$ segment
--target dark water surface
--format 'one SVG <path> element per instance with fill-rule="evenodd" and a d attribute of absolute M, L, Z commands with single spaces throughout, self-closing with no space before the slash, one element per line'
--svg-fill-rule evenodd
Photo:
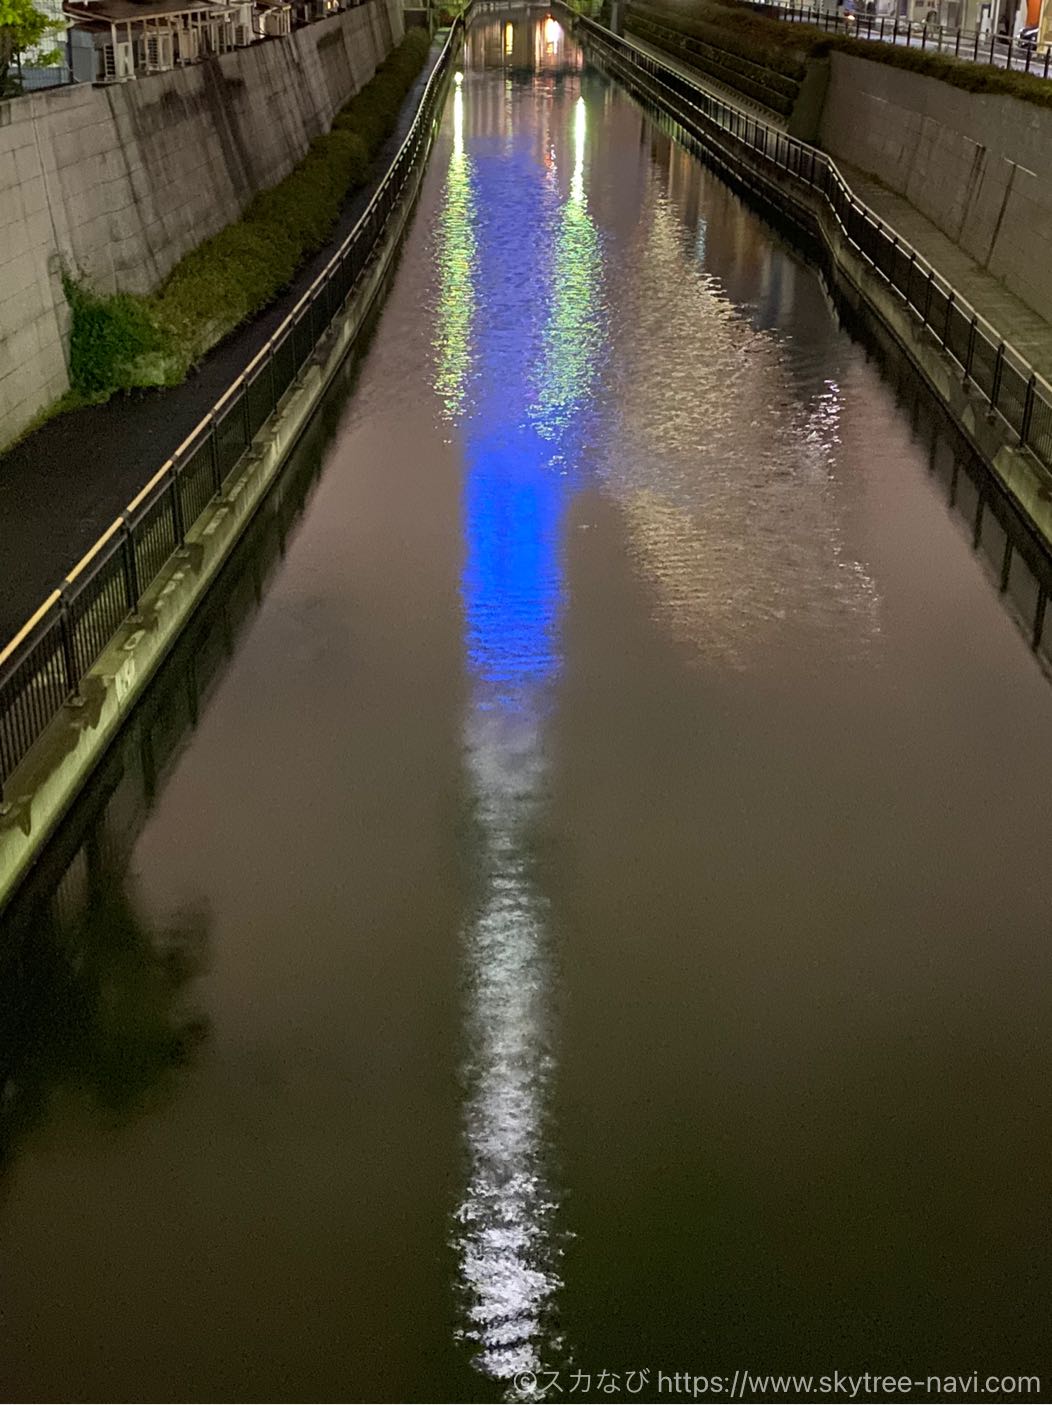
<path fill-rule="evenodd" d="M 50 862 L 56 881 L 5 926 L 0 1191 L 0 1396 L 6 1399 L 497 1400 L 520 1370 L 561 1369 L 563 1398 L 604 1398 L 598 1372 L 670 1372 L 1025 1372 L 1048 1363 L 1052 1102 L 1049 938 L 1052 693 L 989 570 L 945 500 L 951 449 L 840 329 L 817 279 L 745 206 L 591 69 L 553 19 L 520 11 L 477 21 L 389 300 L 360 368 L 347 370 L 215 602 L 158 684 Z"/>

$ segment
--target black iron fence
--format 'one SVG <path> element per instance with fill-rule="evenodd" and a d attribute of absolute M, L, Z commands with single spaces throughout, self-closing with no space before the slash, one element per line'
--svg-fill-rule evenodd
<path fill-rule="evenodd" d="M 604 48 L 613 68 L 659 107 L 696 132 L 704 144 L 713 135 L 734 164 L 745 149 L 813 195 L 823 198 L 849 242 L 903 302 L 960 369 L 963 385 L 980 397 L 989 419 L 1001 421 L 1015 436 L 1019 447 L 1028 451 L 1047 468 L 1052 468 L 1052 387 L 1026 362 L 938 271 L 854 195 L 830 157 L 705 91 L 685 77 L 593 21 L 581 17 L 578 28 Z M 1043 595 L 1033 621 L 1034 645 L 1040 642 L 1044 613 Z"/>
<path fill-rule="evenodd" d="M 294 385 L 371 260 L 375 248 L 418 165 L 426 158 L 440 115 L 443 80 L 458 45 L 464 21 L 457 18 L 425 88 L 413 123 L 393 162 L 358 223 L 280 327 L 214 407 L 0 654 L 0 802 L 10 775 L 63 705 L 78 698 L 84 677 L 120 627 L 137 612 L 142 597 L 171 556 L 184 546 L 188 532 L 225 488 L 262 426 Z"/>
<path fill-rule="evenodd" d="M 850 37 L 900 44 L 941 53 L 973 62 L 1049 77 L 1052 47 L 1038 44 L 1036 29 L 1027 29 L 1016 35 L 995 33 L 993 28 L 984 33 L 944 26 L 937 20 L 938 6 L 933 2 L 930 22 L 916 22 L 897 16 L 866 13 L 862 0 L 851 10 L 840 7 L 831 10 L 773 0 L 753 0 L 753 7 L 765 13 L 772 12 L 780 18 L 814 25 L 826 31 Z"/>

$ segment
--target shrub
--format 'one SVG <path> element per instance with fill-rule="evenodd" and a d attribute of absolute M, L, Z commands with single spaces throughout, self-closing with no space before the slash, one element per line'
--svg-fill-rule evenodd
<path fill-rule="evenodd" d="M 414 30 L 336 118 L 331 131 L 315 140 L 303 161 L 282 182 L 253 198 L 240 220 L 208 239 L 182 259 L 152 296 L 101 296 L 70 279 L 65 286 L 71 309 L 71 383 L 82 396 L 101 400 L 116 390 L 177 383 L 207 350 L 268 303 L 288 284 L 305 257 L 322 247 L 331 234 L 348 193 L 368 180 L 372 159 L 397 122 L 402 103 L 429 52 L 430 40 L 425 31 Z"/>
<path fill-rule="evenodd" d="M 66 277 L 64 285 L 71 312 L 70 353 L 70 381 L 75 390 L 88 399 L 106 398 L 117 386 L 130 388 L 158 382 L 143 378 L 164 361 L 165 339 L 153 322 L 143 299 L 130 294 L 100 295 Z"/>
<path fill-rule="evenodd" d="M 700 39 L 792 77 L 801 76 L 803 58 L 817 58 L 838 51 L 916 72 L 972 93 L 1010 96 L 1045 107 L 1052 107 L 1052 86 L 1037 77 L 903 45 L 831 34 L 815 26 L 779 20 L 760 13 L 742 0 L 651 0 L 647 3 L 630 5 L 629 15 L 659 23 L 681 36 Z M 689 62 L 691 57 L 685 44 L 675 48 Z"/>

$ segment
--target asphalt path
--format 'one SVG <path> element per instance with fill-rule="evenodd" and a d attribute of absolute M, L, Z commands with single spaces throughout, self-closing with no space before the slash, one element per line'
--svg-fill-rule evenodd
<path fill-rule="evenodd" d="M 441 50 L 437 43 L 404 103 L 397 127 L 376 158 L 370 182 L 348 199 L 330 243 L 305 263 L 284 293 L 271 305 L 220 343 L 181 386 L 116 396 L 104 405 L 86 407 L 54 418 L 0 457 L 0 644 L 10 639 L 219 399 L 286 317 L 362 214 L 410 127 L 424 86 Z"/>

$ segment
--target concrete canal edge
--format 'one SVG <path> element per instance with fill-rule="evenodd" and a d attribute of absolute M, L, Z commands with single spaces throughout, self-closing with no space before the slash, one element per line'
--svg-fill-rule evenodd
<path fill-rule="evenodd" d="M 881 341 L 903 351 L 948 420 L 1004 492 L 1023 523 L 1047 551 L 1052 548 L 1052 476 L 1032 454 L 1019 448 L 1013 431 L 998 417 L 990 415 L 985 401 L 963 381 L 959 369 L 881 275 L 852 244 L 821 193 L 796 181 L 789 172 L 750 148 L 733 149 L 715 133 L 691 121 L 689 116 L 647 85 L 638 72 L 590 26 L 579 36 L 599 53 L 601 63 L 634 94 L 672 120 L 685 143 L 733 185 L 757 203 L 777 226 L 789 226 L 825 271 L 840 302 Z"/>
<path fill-rule="evenodd" d="M 124 622 L 82 681 L 79 698 L 65 704 L 6 782 L 6 803 L 0 807 L 0 911 L 4 908 L 128 718 L 151 679 L 194 614 L 280 472 L 383 291 L 415 204 L 429 160 L 454 64 L 451 57 L 440 76 L 440 96 L 425 153 L 411 174 L 403 197 L 394 210 L 355 289 L 318 344 L 304 372 L 263 427 L 221 496 L 215 498 L 186 534 L 185 547 L 170 558 L 142 598 L 137 616 Z"/>

